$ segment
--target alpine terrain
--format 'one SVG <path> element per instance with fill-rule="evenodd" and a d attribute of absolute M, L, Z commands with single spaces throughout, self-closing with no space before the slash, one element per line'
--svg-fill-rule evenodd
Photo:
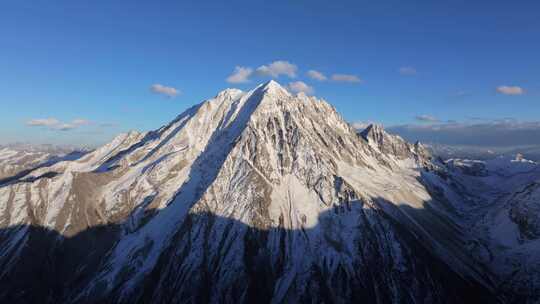
<path fill-rule="evenodd" d="M 0 180 L 20 174 L 26 174 L 30 170 L 40 166 L 49 165 L 53 163 L 65 160 L 73 160 L 82 156 L 87 151 L 80 151 L 80 150 L 68 147 L 60 147 L 49 145 L 35 145 L 18 143 L 18 144 L 4 146 L 0 145 Z"/>
<path fill-rule="evenodd" d="M 60 161 L 38 167 L 0 183 L 0 303 L 407 303 L 532 303 L 540 301 L 540 169 L 537 163 L 521 159 L 500 158 L 485 162 L 455 159 L 444 161 L 432 156 L 421 143 L 411 144 L 373 124 L 358 134 L 326 101 L 301 94 L 293 95 L 273 80 L 246 92 L 230 88 L 184 112 L 168 125 L 147 133 L 130 132 L 77 159 Z"/>

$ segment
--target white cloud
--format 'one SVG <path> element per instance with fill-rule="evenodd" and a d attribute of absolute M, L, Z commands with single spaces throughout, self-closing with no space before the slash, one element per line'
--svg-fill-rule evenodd
<path fill-rule="evenodd" d="M 81 118 L 75 119 L 68 123 L 61 121 L 55 118 L 39 118 L 37 119 L 32 119 L 26 122 L 26 125 L 33 127 L 44 127 L 53 130 L 67 131 L 70 130 L 75 129 L 81 126 L 90 124 L 91 122 L 89 120 Z"/>
<path fill-rule="evenodd" d="M 314 90 L 313 87 L 312 87 L 301 81 L 295 81 L 297 82 L 293 82 L 289 83 L 288 88 L 291 92 L 297 93 L 302 92 L 308 95 L 309 95 L 313 94 Z"/>
<path fill-rule="evenodd" d="M 250 81 L 249 78 L 252 74 L 253 73 L 253 69 L 248 67 L 236 66 L 234 71 L 230 76 L 226 78 L 226 81 L 230 83 L 246 83 Z"/>
<path fill-rule="evenodd" d="M 496 91 L 499 93 L 507 95 L 520 95 L 524 94 L 524 89 L 518 86 L 508 86 L 504 85 L 496 88 Z"/>
<path fill-rule="evenodd" d="M 59 124 L 51 127 L 51 128 L 56 130 L 63 131 L 67 131 L 72 130 L 78 127 L 78 126 L 72 123 L 61 123 Z"/>
<path fill-rule="evenodd" d="M 281 75 L 285 75 L 291 78 L 295 78 L 298 69 L 297 66 L 286 61 L 281 60 L 279 61 L 275 61 L 267 65 L 262 65 L 256 69 L 256 73 L 261 76 L 268 76 L 273 78 L 277 78 Z"/>
<path fill-rule="evenodd" d="M 407 66 L 403 67 L 400 67 L 399 69 L 399 73 L 402 75 L 415 75 L 417 74 L 417 70 L 413 67 Z"/>
<path fill-rule="evenodd" d="M 356 75 L 344 74 L 333 74 L 331 77 L 332 80 L 338 82 L 360 83 L 363 81 Z"/>
<path fill-rule="evenodd" d="M 26 125 L 31 126 L 41 126 L 50 127 L 61 123 L 60 122 L 58 119 L 54 118 L 41 118 L 37 119 L 32 119 L 26 122 Z"/>
<path fill-rule="evenodd" d="M 416 120 L 422 122 L 438 122 L 440 121 L 436 118 L 430 115 L 419 115 L 415 117 Z"/>
<path fill-rule="evenodd" d="M 150 89 L 153 93 L 160 94 L 164 95 L 170 98 L 174 98 L 175 97 L 181 93 L 178 89 L 171 87 L 166 86 L 159 84 L 153 84 L 150 88 Z"/>
<path fill-rule="evenodd" d="M 310 70 L 307 72 L 307 76 L 311 78 L 319 81 L 323 81 L 327 80 L 327 77 L 322 73 L 318 71 L 314 70 Z"/>
<path fill-rule="evenodd" d="M 74 125 L 80 126 L 81 125 L 87 125 L 91 123 L 89 120 L 81 118 L 77 119 L 74 119 L 71 123 Z"/>

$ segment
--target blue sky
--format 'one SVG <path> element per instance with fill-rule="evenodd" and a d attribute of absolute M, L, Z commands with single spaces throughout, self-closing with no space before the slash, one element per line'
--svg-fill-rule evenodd
<path fill-rule="evenodd" d="M 272 77 L 272 71 L 284 72 L 274 76 L 283 85 L 301 81 L 313 90 L 313 94 L 329 101 L 351 122 L 380 122 L 387 126 L 438 128 L 456 124 L 471 126 L 509 121 L 509 127 L 535 126 L 540 117 L 540 2 L 535 1 L 306 1 L 289 1 L 54 1 L 3 1 L 0 6 L 0 104 L 3 110 L 0 118 L 0 143 L 19 141 L 49 143 L 97 145 L 105 142 L 118 133 L 132 129 L 144 131 L 154 129 L 166 123 L 184 110 L 228 87 L 248 89 Z M 253 70 L 247 79 L 239 78 L 229 78 L 236 66 Z M 319 71 L 326 77 L 324 82 L 306 75 L 309 70 Z M 177 96 L 171 97 L 150 90 L 155 83 L 163 86 L 153 90 Z M 277 61 L 283 61 L 290 65 L 270 65 Z M 266 73 L 256 70 L 266 65 Z"/>

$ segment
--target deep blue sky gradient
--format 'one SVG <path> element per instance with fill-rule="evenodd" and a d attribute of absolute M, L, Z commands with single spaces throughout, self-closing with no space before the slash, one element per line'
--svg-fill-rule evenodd
<path fill-rule="evenodd" d="M 250 84 L 231 85 L 225 81 L 236 66 L 255 67 L 284 59 L 299 67 L 298 79 L 314 87 L 316 95 L 329 101 L 350 121 L 377 121 L 387 125 L 416 124 L 415 115 L 429 115 L 442 120 L 466 121 L 472 117 L 491 119 L 513 118 L 523 121 L 540 121 L 540 1 L 255 1 L 1 1 L 0 10 L 0 143 L 19 141 L 83 144 L 102 144 L 119 132 L 134 129 L 143 131 L 157 128 L 191 106 L 228 87 L 250 88 L 267 79 L 255 78 Z M 66 122 L 79 118 L 89 119 L 92 124 L 68 131 L 26 126 L 27 120 L 50 117 Z M 356 74 L 364 81 L 360 84 L 317 82 L 304 75 L 310 68 L 326 73 Z M 182 95 L 172 99 L 151 93 L 149 87 L 156 82 L 182 90 Z M 495 90 L 500 85 L 522 86 L 526 93 L 519 96 L 498 95 Z M 417 75 L 404 76 L 397 72 L 403 66 L 415 67 Z M 276 80 L 284 85 L 293 80 L 283 76 Z"/>

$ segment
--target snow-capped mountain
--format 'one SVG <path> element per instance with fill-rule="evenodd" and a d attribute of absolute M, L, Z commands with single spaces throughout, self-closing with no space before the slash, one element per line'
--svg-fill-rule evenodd
<path fill-rule="evenodd" d="M 213 303 L 289 302 L 450 303 L 513 301 L 517 299 L 535 299 L 526 285 L 512 280 L 513 287 L 501 288 L 501 282 L 507 282 L 506 273 L 493 266 L 499 256 L 486 258 L 482 253 L 497 245 L 489 242 L 492 215 L 479 210 L 500 203 L 492 201 L 502 188 L 492 188 L 491 178 L 524 199 L 500 201 L 501 208 L 511 208 L 510 220 L 527 232 L 514 235 L 516 242 L 537 237 L 538 219 L 522 209 L 537 211 L 536 194 L 526 195 L 518 189 L 524 180 L 508 181 L 501 171 L 486 170 L 486 174 L 471 174 L 461 169 L 467 161 L 444 163 L 433 158 L 420 143 L 410 144 L 374 125 L 359 134 L 326 101 L 300 94 L 293 95 L 273 80 L 247 92 L 230 88 L 187 110 L 166 126 L 151 132 L 121 134 L 108 144 L 77 159 L 38 168 L 23 176 L 0 185 L 0 302 L 131 303 L 135 302 L 168 303 L 206 302 Z M 538 278 L 538 273 L 523 271 L 520 278 Z M 515 289 L 522 286 L 527 290 L 519 294 Z M 513 253 L 500 250 L 501 254 L 514 257 Z"/>
<path fill-rule="evenodd" d="M 523 155 L 527 159 L 532 160 L 537 162 L 540 161 L 540 147 L 536 145 L 511 147 L 495 147 L 456 145 L 448 145 L 437 143 L 427 143 L 426 146 L 436 155 L 444 159 L 459 158 L 463 159 L 486 160 L 490 160 L 502 157 L 510 157 L 519 154 Z"/>

